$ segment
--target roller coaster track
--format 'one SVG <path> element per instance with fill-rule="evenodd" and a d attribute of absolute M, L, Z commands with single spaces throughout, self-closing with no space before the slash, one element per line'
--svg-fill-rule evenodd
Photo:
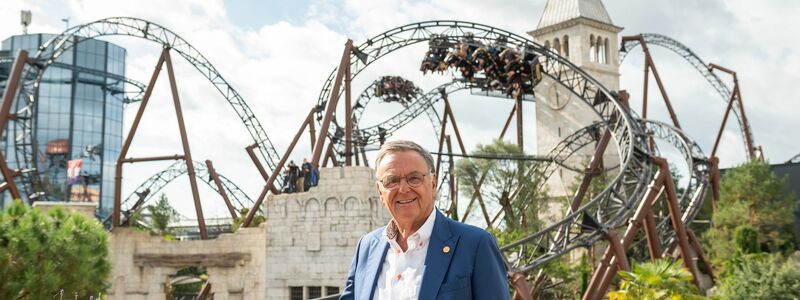
<path fill-rule="evenodd" d="M 187 166 L 183 160 L 178 160 L 165 169 L 154 174 L 142 183 L 128 196 L 121 202 L 123 215 L 128 216 L 137 211 L 141 210 L 161 190 L 175 179 L 186 174 L 187 174 Z M 254 202 L 251 198 L 234 183 L 219 173 L 219 178 L 227 194 L 232 200 L 234 206 L 239 212 L 243 208 L 251 208 Z M 195 177 L 206 184 L 219 195 L 219 190 L 210 178 L 206 165 L 200 162 L 194 161 L 193 165 L 195 172 Z M 110 224 L 111 216 L 104 220 Z M 140 200 L 140 195 L 144 195 L 143 199 Z M 136 202 L 141 202 L 138 206 Z"/>
<path fill-rule="evenodd" d="M 696 69 L 717 92 L 722 98 L 727 103 L 731 98 L 732 89 L 727 86 L 718 76 L 709 69 L 708 64 L 689 48 L 681 43 L 669 37 L 660 34 L 650 33 L 640 34 L 648 45 L 656 45 L 670 50 L 680 56 Z M 748 138 L 755 145 L 751 131 L 746 130 L 746 128 L 753 128 L 748 124 L 744 124 L 745 120 L 741 117 L 742 111 L 734 104 L 733 111 L 739 126 L 742 136 Z M 620 64 L 632 50 L 641 44 L 636 41 L 627 41 L 620 46 Z M 749 150 L 745 144 L 745 153 L 749 153 Z"/>
<path fill-rule="evenodd" d="M 604 228 L 613 228 L 624 224 L 642 198 L 652 174 L 644 129 L 636 122 L 625 108 L 617 101 L 616 97 L 596 80 L 564 58 L 526 38 L 500 29 L 475 23 L 456 21 L 429 21 L 400 26 L 369 39 L 358 47 L 358 52 L 368 54 L 364 62 L 351 53 L 350 68 L 353 79 L 371 63 L 400 48 L 431 40 L 432 35 L 443 37 L 454 44 L 469 36 L 474 41 L 485 44 L 505 43 L 509 48 L 515 48 L 519 51 L 536 55 L 541 66 L 543 75 L 572 92 L 584 105 L 593 110 L 599 120 L 592 128 L 573 134 L 573 138 L 559 143 L 548 155 L 556 161 L 565 160 L 579 151 L 584 151 L 596 141 L 597 132 L 608 131 L 618 156 L 619 167 L 606 188 L 571 211 L 560 220 L 531 235 L 503 247 L 506 257 L 513 257 L 509 263 L 513 271 L 527 272 L 576 248 L 592 244 L 603 236 L 600 230 L 588 231 L 580 229 L 584 213 L 592 215 Z M 538 172 L 548 177 L 560 167 L 557 163 L 549 162 L 535 165 L 528 173 Z M 319 107 L 324 107 L 331 92 L 335 70 L 324 84 L 317 103 Z M 430 106 L 420 102 L 419 114 Z M 330 137 L 335 137 L 336 129 L 332 128 L 328 133 Z M 406 116 L 398 116 L 399 120 L 405 120 Z M 371 138 L 364 133 L 363 138 L 367 140 Z M 537 251 L 528 251 L 524 249 L 537 249 Z"/>
<path fill-rule="evenodd" d="M 48 191 L 41 182 L 37 168 L 37 160 L 34 149 L 32 114 L 39 86 L 47 67 L 53 65 L 60 55 L 84 39 L 115 35 L 141 38 L 157 43 L 178 53 L 213 84 L 237 114 L 255 143 L 259 157 L 272 172 L 280 158 L 268 136 L 253 112 L 238 92 L 222 77 L 214 66 L 195 48 L 182 38 L 170 30 L 153 22 L 135 18 L 123 17 L 112 17 L 73 27 L 54 37 L 41 46 L 34 57 L 35 65 L 27 64 L 23 73 L 23 82 L 16 102 L 14 126 L 16 158 L 21 170 L 21 180 L 23 188 L 30 201 L 47 196 Z"/>
<path fill-rule="evenodd" d="M 688 179 L 684 185 L 676 184 L 679 192 L 678 199 L 682 213 L 681 218 L 684 224 L 692 223 L 700 210 L 707 193 L 710 182 L 710 171 L 707 157 L 697 143 L 687 136 L 683 131 L 663 122 L 652 120 L 639 120 L 653 138 L 664 142 L 680 153 L 688 171 Z M 661 243 L 661 249 L 666 249 L 676 237 L 668 216 L 667 208 L 662 205 L 653 207 L 656 220 L 656 231 Z M 637 247 L 633 248 L 639 252 L 638 258 L 645 258 L 646 246 L 643 239 L 637 242 Z M 654 150 L 658 157 L 659 148 Z"/>

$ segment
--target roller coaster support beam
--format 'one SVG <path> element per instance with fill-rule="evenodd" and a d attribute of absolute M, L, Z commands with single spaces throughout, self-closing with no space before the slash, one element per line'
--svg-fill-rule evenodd
<path fill-rule="evenodd" d="M 644 215 L 644 220 L 642 221 L 648 246 L 648 250 L 652 260 L 656 260 L 661 258 L 663 253 L 661 247 L 661 243 L 656 230 L 656 226 L 653 214 L 652 213 L 648 213 Z"/>
<path fill-rule="evenodd" d="M 318 168 L 324 145 L 332 118 L 337 106 L 341 83 L 346 76 L 345 88 L 349 88 L 350 68 L 350 55 L 354 49 L 352 40 L 348 39 L 345 44 L 345 48 L 339 65 L 337 69 L 337 73 L 333 83 L 333 87 L 327 105 L 320 129 L 320 134 L 315 144 L 312 157 L 312 165 Z M 350 148 L 351 137 L 345 137 L 346 148 L 348 153 Z M 348 129 L 353 124 L 346 122 L 346 135 L 349 131 L 352 135 L 352 128 Z M 345 109 L 348 111 L 346 119 L 350 119 L 351 109 L 349 106 Z M 350 94 L 349 89 L 345 93 L 347 97 Z M 349 155 L 347 159 L 349 160 Z"/>
<path fill-rule="evenodd" d="M 445 132 L 448 118 L 451 121 L 454 133 L 455 133 L 462 155 L 467 155 L 465 147 L 459 131 L 457 125 L 455 118 L 453 113 L 446 93 L 442 90 L 442 98 L 445 104 L 444 112 L 444 116 L 442 122 L 439 142 L 437 159 L 436 164 L 436 174 L 438 174 L 441 161 L 441 154 L 444 146 L 445 140 Z"/>
<path fill-rule="evenodd" d="M 478 200 L 480 205 L 487 224 L 487 228 L 492 228 L 492 220 L 489 218 L 488 213 L 480 193 L 480 189 L 475 189 L 475 190 L 462 217 L 461 222 L 465 222 L 466 219 L 469 214 L 474 203 L 476 199 Z M 504 137 L 507 130 L 510 125 L 511 121 L 515 115 L 517 104 L 515 103 L 511 110 L 502 130 L 499 136 L 499 138 L 501 141 Z M 482 186 L 483 183 L 487 175 L 489 170 L 487 168 L 481 175 L 478 181 L 477 186 Z"/>
<path fill-rule="evenodd" d="M 674 125 L 677 129 L 682 129 L 677 118 L 663 84 L 657 71 L 657 69 L 653 61 L 643 36 L 640 33 L 639 35 L 622 37 L 622 44 L 624 45 L 626 41 L 639 41 L 645 56 L 644 79 L 643 96 L 642 119 L 647 119 L 647 104 L 649 72 L 651 68 L 655 79 Z M 651 148 L 652 146 L 652 138 L 651 140 Z"/>
<path fill-rule="evenodd" d="M 671 222 L 676 235 L 684 266 L 693 276 L 694 284 L 699 286 L 698 272 L 693 261 L 688 234 L 681 217 L 681 213 L 674 185 L 666 158 L 652 157 L 652 163 L 659 168 L 648 190 L 634 215 L 630 220 L 621 241 L 623 252 L 630 246 L 637 234 L 640 227 L 648 214 L 652 215 L 652 203 L 657 200 L 662 191 L 666 194 L 666 199 Z M 616 253 L 620 251 L 613 249 L 613 241 L 606 250 L 601 262 L 594 273 L 583 298 L 585 300 L 601 299 L 608 287 L 613 277 L 617 272 L 619 262 L 623 260 L 624 256 L 618 257 Z M 693 249 L 698 252 L 700 256 L 703 249 Z"/>
<path fill-rule="evenodd" d="M 354 151 L 353 138 L 353 130 L 351 94 L 351 72 L 349 58 L 346 66 L 344 82 L 345 84 L 345 152 L 345 166 L 352 166 L 352 157 L 358 154 L 353 152 Z M 358 165 L 358 157 L 356 157 L 356 165 Z M 350 53 L 347 53 L 348 59 Z"/>
<path fill-rule="evenodd" d="M 451 210 L 450 217 L 458 221 L 458 208 L 457 197 L 458 193 L 456 184 L 456 179 L 454 173 L 454 163 L 452 147 L 450 135 L 447 135 L 446 140 L 447 144 L 449 161 L 448 170 L 450 178 L 449 183 L 450 208 Z"/>
<path fill-rule="evenodd" d="M 516 102 L 514 106 L 513 106 L 511 111 L 502 130 L 500 135 L 500 139 L 502 139 L 504 136 L 509 126 L 512 119 L 515 115 L 517 107 L 518 104 Z"/>
<path fill-rule="evenodd" d="M 2 106 L 0 106 L 0 135 L 6 129 L 6 125 L 10 119 L 15 118 L 10 113 L 13 101 L 16 97 L 25 64 L 29 63 L 28 51 L 20 50 L 18 53 L 11 70 L 2 99 Z M 0 150 L 0 173 L 1 171 L 5 181 L 4 188 L 8 189 L 13 199 L 22 199 L 19 190 L 14 181 L 14 177 L 19 173 L 10 169 L 4 154 Z"/>
<path fill-rule="evenodd" d="M 717 281 L 713 273 L 713 269 L 708 261 L 705 257 L 698 239 L 694 233 L 691 229 L 687 227 L 686 230 L 689 240 L 689 241 L 697 256 L 699 261 L 703 264 L 703 266 L 710 278 L 713 285 Z"/>
<path fill-rule="evenodd" d="M 534 300 L 530 292 L 531 290 L 530 284 L 527 282 L 525 274 L 520 272 L 508 272 L 512 286 L 514 286 L 514 293 L 512 299 L 515 300 Z"/>
<path fill-rule="evenodd" d="M 369 167 L 368 159 L 367 158 L 365 149 L 365 145 L 363 143 L 360 147 L 360 149 L 362 157 L 364 164 L 364 166 Z"/>
<path fill-rule="evenodd" d="M 329 143 L 327 147 L 325 159 L 322 165 L 327 168 L 328 162 L 329 161 L 330 161 L 334 167 L 338 167 L 339 163 L 336 157 L 335 152 L 333 145 L 333 143 Z"/>
<path fill-rule="evenodd" d="M 259 197 L 255 201 L 254 205 L 249 211 L 242 224 L 242 227 L 249 227 L 249 226 L 267 194 L 267 191 L 271 191 L 275 194 L 279 194 L 280 192 L 275 186 L 274 182 L 292 153 L 300 138 L 308 125 L 309 129 L 309 132 L 312 137 L 314 136 L 313 126 L 313 117 L 315 113 L 319 112 L 319 107 L 313 107 L 310 111 L 305 119 L 282 157 L 269 177 L 264 179 L 267 181 Z M 258 160 L 256 159 L 255 154 L 252 149 L 258 145 L 251 145 L 246 148 L 248 153 L 251 157 L 261 173 L 263 177 L 266 173 Z M 324 133 L 319 136 L 324 138 Z M 312 149 L 314 142 L 312 138 Z M 287 176 L 286 180 L 289 180 Z"/>
<path fill-rule="evenodd" d="M 515 106 L 516 116 L 517 137 L 517 141 L 520 151 L 523 152 L 524 150 L 523 129 L 522 98 L 521 93 L 515 97 L 516 102 Z M 521 167 L 520 170 L 521 172 Z"/>
<path fill-rule="evenodd" d="M 442 119 L 440 135 L 435 170 L 435 174 L 439 174 L 440 169 L 442 152 L 445 142 L 447 143 L 450 162 L 449 171 L 450 169 L 450 180 L 452 185 L 455 179 L 453 171 L 454 171 L 452 151 L 452 145 L 450 141 L 450 136 L 445 134 L 447 126 L 447 120 L 449 119 L 461 152 L 463 156 L 467 155 L 466 149 L 460 134 L 455 117 L 448 99 L 448 94 L 443 90 L 441 90 L 442 98 L 445 105 L 444 111 L 444 115 Z M 457 197 L 452 193 L 453 191 L 457 192 L 457 188 L 453 187 L 451 189 L 451 201 L 457 201 Z M 488 214 L 484 212 L 487 222 L 487 226 L 491 226 L 491 222 L 488 222 Z M 450 202 L 453 207 L 453 212 L 456 212 L 457 208 L 454 202 Z M 480 183 L 474 186 L 476 191 L 480 191 Z M 478 200 L 481 201 L 481 205 L 483 206 L 482 198 Z M 451 217 L 455 216 L 454 213 Z"/>
<path fill-rule="evenodd" d="M 113 216 L 113 226 L 116 227 L 120 226 L 120 219 L 122 167 L 125 162 L 148 161 L 157 160 L 174 159 L 174 157 L 180 157 L 185 161 L 195 207 L 201 239 L 207 239 L 208 237 L 198 191 L 197 186 L 196 177 L 187 136 L 172 63 L 169 52 L 171 47 L 164 47 L 153 74 L 148 85 L 130 131 L 126 139 L 118 158 L 116 166 L 115 187 L 115 200 Z M 148 158 L 144 160 L 140 159 L 132 158 L 125 159 L 142 116 L 152 94 L 153 88 L 160 72 L 161 67 L 166 64 L 169 81 L 184 154 L 181 156 L 177 155 L 172 157 L 158 157 Z"/>
<path fill-rule="evenodd" d="M 716 207 L 720 199 L 720 188 L 721 174 L 719 168 L 719 159 L 713 155 L 709 160 L 709 181 L 711 185 L 712 191 L 712 214 L 716 214 Z"/>
<path fill-rule="evenodd" d="M 749 127 L 744 109 L 738 81 L 737 73 L 727 68 L 711 63 L 708 64 L 709 71 L 718 70 L 730 74 L 733 78 L 734 86 L 728 102 L 728 106 L 725 112 L 721 126 L 715 141 L 714 147 L 712 149 L 711 157 L 715 157 L 718 146 L 728 118 L 729 114 L 732 109 L 735 101 L 737 104 L 741 115 L 744 132 L 744 138 L 747 149 L 748 160 L 760 158 L 756 154 L 754 145 L 751 138 L 752 134 Z M 761 155 L 763 161 L 763 152 Z"/>
<path fill-rule="evenodd" d="M 214 168 L 211 160 L 206 160 L 205 163 L 207 167 L 209 175 L 214 182 L 218 189 L 219 193 L 223 199 L 230 214 L 233 220 L 237 218 L 237 214 L 232 204 L 229 199 L 224 187 L 219 177 Z"/>

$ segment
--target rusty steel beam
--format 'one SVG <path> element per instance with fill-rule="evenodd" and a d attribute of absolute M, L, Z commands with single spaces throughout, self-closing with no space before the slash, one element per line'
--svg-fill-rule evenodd
<path fill-rule="evenodd" d="M 522 99 L 521 92 L 516 98 L 516 103 L 515 107 L 516 115 L 517 139 L 518 146 L 521 152 L 524 151 L 523 128 L 523 124 Z"/>
<path fill-rule="evenodd" d="M 675 232 L 684 265 L 690 272 L 693 276 L 694 283 L 700 288 L 698 274 L 696 268 L 693 262 L 687 234 L 682 219 L 682 212 L 677 197 L 675 185 L 670 172 L 666 172 L 665 184 L 667 197 L 666 198 L 671 221 Z M 658 158 L 654 158 L 653 163 L 663 169 L 669 170 L 669 167 L 665 159 Z"/>
<path fill-rule="evenodd" d="M 691 244 L 699 260 L 703 265 L 707 272 L 712 282 L 712 284 L 716 282 L 716 279 L 713 273 L 713 269 L 708 261 L 705 257 L 704 252 L 702 247 L 699 243 L 699 241 L 694 233 L 690 228 L 686 228 L 687 233 Z"/>
<path fill-rule="evenodd" d="M 641 202 L 634 215 L 630 220 L 622 239 L 622 249 L 628 249 L 633 241 L 639 228 L 648 214 L 652 215 L 652 203 L 658 199 L 662 190 L 666 195 L 668 209 L 681 253 L 684 265 L 693 276 L 693 283 L 699 287 L 699 280 L 697 270 L 693 262 L 689 246 L 689 237 L 681 219 L 681 213 L 675 189 L 666 159 L 653 156 L 652 161 L 659 169 L 652 182 L 649 189 L 645 195 L 645 199 Z M 619 262 L 622 258 L 617 257 L 614 252 L 619 252 L 609 247 L 604 254 L 602 262 L 593 275 L 583 299 L 586 300 L 601 299 L 610 284 L 611 280 L 617 272 Z"/>
<path fill-rule="evenodd" d="M 352 155 L 354 158 L 355 162 L 355 166 L 360 166 L 359 148 L 357 144 L 356 146 L 355 143 L 352 147 Z"/>
<path fill-rule="evenodd" d="M 488 229 L 492 227 L 492 221 L 489 216 L 484 203 L 479 189 L 475 189 L 473 194 L 462 218 L 461 222 L 464 222 L 469 214 L 472 206 L 477 198 L 482 210 L 485 220 L 487 223 Z M 499 139 L 503 139 L 505 134 L 507 130 L 510 125 L 512 119 L 515 115 L 516 107 L 516 103 L 513 107 L 499 136 Z M 478 181 L 477 186 L 481 187 L 488 173 L 488 170 L 485 170 L 481 175 Z"/>
<path fill-rule="evenodd" d="M 176 154 L 175 155 L 161 156 L 147 157 L 143 157 L 135 158 L 131 157 L 120 160 L 123 163 L 150 162 L 151 161 L 176 160 L 180 160 L 185 159 L 185 155 Z"/>
<path fill-rule="evenodd" d="M 659 170 L 654 176 L 644 197 L 643 201 L 641 201 L 636 211 L 630 220 L 622 239 L 622 244 L 623 248 L 629 247 L 638 228 L 641 224 L 641 221 L 646 213 L 650 212 L 650 208 L 652 203 L 658 196 L 663 188 L 664 170 Z M 583 296 L 582 300 L 590 300 L 602 298 L 605 289 L 601 287 L 605 278 L 607 273 L 616 273 L 613 251 L 609 248 L 607 248 L 600 262 L 595 270 Z"/>
<path fill-rule="evenodd" d="M 516 111 L 517 104 L 515 103 L 506 121 L 500 134 L 500 135 L 499 139 L 503 139 L 504 136 L 507 130 L 510 125 L 511 121 L 515 115 Z"/>
<path fill-rule="evenodd" d="M 454 163 L 452 152 L 452 147 L 450 135 L 446 135 L 446 140 L 448 151 L 448 157 L 450 162 L 448 166 L 449 170 L 448 171 L 450 176 L 449 185 L 448 187 L 449 191 L 451 210 L 450 214 L 451 218 L 458 219 L 457 210 L 457 200 L 456 189 L 454 185 L 455 184 Z"/>
<path fill-rule="evenodd" d="M 3 133 L 9 120 L 14 118 L 10 113 L 13 102 L 17 94 L 25 65 L 29 61 L 28 52 L 21 49 L 18 53 L 6 82 L 6 87 L 3 93 L 2 101 L 2 106 L 0 106 L 0 134 Z M 6 183 L 6 187 L 9 191 L 13 199 L 21 199 L 21 194 L 14 180 L 14 171 L 10 169 L 4 154 L 0 150 L 0 171 Z"/>
<path fill-rule="evenodd" d="M 729 98 L 727 107 L 723 116 L 723 118 L 712 149 L 710 157 L 716 157 L 716 153 L 723 133 L 730 113 L 732 110 L 734 102 L 736 97 L 736 93 L 731 93 L 731 97 Z M 752 154 L 748 153 L 748 157 Z M 736 86 L 733 88 L 736 89 Z M 749 150 L 749 145 L 748 148 Z"/>
<path fill-rule="evenodd" d="M 327 147 L 326 156 L 324 165 L 327 166 L 328 159 L 329 160 L 330 160 L 332 165 L 335 167 L 339 167 L 339 161 L 337 160 L 336 153 L 334 148 L 333 143 L 329 143 Z"/>
<path fill-rule="evenodd" d="M 617 261 L 618 269 L 629 272 L 631 270 L 630 265 L 627 258 L 627 255 L 624 248 L 623 248 L 619 238 L 613 231 L 606 231 L 604 234 L 606 238 L 609 242 L 609 246 L 614 253 L 614 255 Z"/>
<path fill-rule="evenodd" d="M 447 110 L 445 107 L 445 113 L 442 119 L 441 124 L 441 128 L 439 138 L 438 147 L 438 151 L 436 159 L 435 174 L 439 174 L 441 161 L 441 155 L 443 148 L 445 140 L 445 133 L 447 125 L 448 115 L 446 112 Z M 444 104 L 447 105 L 447 103 Z"/>
<path fill-rule="evenodd" d="M 197 297 L 198 300 L 205 300 L 210 299 L 211 295 L 211 283 L 207 280 L 202 286 Z"/>
<path fill-rule="evenodd" d="M 720 187 L 721 175 L 719 169 L 719 159 L 713 155 L 708 161 L 709 167 L 709 180 L 711 185 L 712 191 L 712 215 L 716 213 L 716 208 L 718 203 L 720 199 Z"/>
<path fill-rule="evenodd" d="M 351 80 L 350 66 L 349 62 L 346 66 L 344 80 L 345 86 L 345 166 L 352 166 L 352 157 L 357 154 L 353 152 L 353 126 L 352 115 L 353 113 L 351 101 Z M 356 155 L 356 163 L 358 166 L 358 158 Z M 349 59 L 349 52 L 348 57 Z"/>
<path fill-rule="evenodd" d="M 638 41 L 643 51 L 645 58 L 645 62 L 643 98 L 643 106 L 642 119 L 647 119 L 647 110 L 648 74 L 648 69 L 652 69 L 653 76 L 655 79 L 658 87 L 671 118 L 676 128 L 682 129 L 670 101 L 667 93 L 648 48 L 646 42 L 641 34 L 633 36 L 626 36 L 622 37 L 622 42 L 623 44 L 628 41 Z M 651 142 L 651 148 L 652 146 L 652 140 Z"/>
<path fill-rule="evenodd" d="M 458 141 L 460 150 L 463 155 L 467 155 L 464 144 L 459 131 L 456 120 L 453 113 L 451 106 L 447 97 L 444 97 L 443 99 L 445 103 L 445 113 L 449 116 L 452 126 L 454 132 Z"/>
<path fill-rule="evenodd" d="M 341 84 L 349 66 L 350 62 L 349 58 L 353 48 L 353 44 L 352 40 L 348 39 L 345 46 L 333 85 L 320 129 L 320 134 L 315 144 L 312 157 L 312 165 L 318 169 L 320 160 L 322 153 L 322 147 L 327 136 L 332 117 L 336 109 L 339 96 L 339 91 Z"/>
<path fill-rule="evenodd" d="M 609 129 L 606 129 L 597 145 L 594 153 L 583 177 L 578 189 L 575 194 L 569 210 L 566 214 L 570 214 L 579 208 L 587 192 L 592 180 L 601 171 L 600 167 L 602 159 L 611 137 L 611 133 Z"/>
<path fill-rule="evenodd" d="M 259 197 L 255 201 L 254 205 L 248 212 L 242 224 L 242 227 L 249 227 L 255 215 L 267 194 L 267 191 L 271 191 L 275 194 L 279 194 L 280 192 L 275 186 L 274 182 L 282 170 L 286 162 L 290 156 L 307 126 L 313 126 L 313 115 L 319 111 L 318 107 L 313 107 L 310 111 L 298 130 L 278 163 L 270 176 L 265 178 L 266 183 L 264 189 Z M 252 149 L 257 145 L 251 145 L 246 148 L 248 153 L 251 157 L 263 176 L 266 172 L 256 158 Z"/>
<path fill-rule="evenodd" d="M 509 278 L 510 276 L 512 286 L 514 286 L 514 293 L 512 299 L 515 300 L 534 300 L 530 293 L 531 289 L 530 284 L 527 282 L 525 274 L 518 272 L 509 272 Z"/>
<path fill-rule="evenodd" d="M 117 227 L 121 225 L 120 220 L 121 222 L 121 211 L 122 170 L 125 157 L 129 149 L 134 136 L 138 129 L 144 110 L 148 103 L 162 66 L 163 66 L 168 48 L 165 48 L 162 52 L 157 63 L 154 71 L 147 86 L 135 117 L 132 124 L 131 128 L 118 156 L 115 173 L 115 192 L 113 212 L 112 223 L 112 227 Z"/>
<path fill-rule="evenodd" d="M 755 152 L 754 142 L 752 140 L 752 135 L 751 130 L 749 127 L 744 108 L 739 85 L 737 73 L 727 68 L 711 63 L 709 63 L 708 67 L 711 72 L 715 69 L 729 74 L 733 77 L 734 85 L 733 91 L 732 91 L 722 124 L 715 143 L 711 156 L 715 156 L 716 151 L 719 141 L 721 135 L 726 123 L 728 114 L 732 108 L 733 102 L 736 101 L 741 115 L 744 134 L 743 140 L 744 139 L 747 150 L 748 159 L 750 160 L 759 158 Z M 762 154 L 762 161 L 763 159 L 763 152 Z"/>
<path fill-rule="evenodd" d="M 214 168 L 211 160 L 206 160 L 205 162 L 210 176 L 219 190 L 219 193 L 222 197 L 230 214 L 233 220 L 237 218 L 237 213 L 229 199 L 224 187 L 215 169 Z"/>
<path fill-rule="evenodd" d="M 366 154 L 365 147 L 363 144 L 360 146 L 362 158 L 364 163 L 364 166 L 369 167 L 369 165 L 368 160 Z"/>
<path fill-rule="evenodd" d="M 662 254 L 661 243 L 656 230 L 656 226 L 653 214 L 651 213 L 646 213 L 643 221 L 642 221 L 645 232 L 647 242 L 648 246 L 648 250 L 652 260 L 656 260 L 661 258 Z"/>
<path fill-rule="evenodd" d="M 259 173 L 265 181 L 268 181 L 269 177 L 266 170 L 263 166 L 259 161 L 254 151 L 254 148 L 258 147 L 258 144 L 253 144 L 246 147 L 245 148 L 246 151 L 256 167 Z"/>
<path fill-rule="evenodd" d="M 165 48 L 165 61 L 173 99 L 182 145 L 184 152 L 184 160 L 186 164 L 189 179 L 197 217 L 201 239 L 208 239 L 207 232 L 197 185 L 196 178 L 187 135 L 176 83 L 172 62 L 169 52 L 169 48 Z"/>

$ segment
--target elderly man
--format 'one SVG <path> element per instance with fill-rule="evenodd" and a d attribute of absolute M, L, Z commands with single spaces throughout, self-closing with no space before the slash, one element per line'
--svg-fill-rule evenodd
<path fill-rule="evenodd" d="M 393 141 L 383 145 L 376 157 L 377 188 L 383 204 L 391 214 L 392 220 L 385 226 L 363 236 L 357 246 L 341 299 L 509 299 L 505 265 L 494 238 L 484 230 L 454 221 L 446 217 L 434 207 L 436 188 L 433 160 L 429 152 L 412 141 Z"/>

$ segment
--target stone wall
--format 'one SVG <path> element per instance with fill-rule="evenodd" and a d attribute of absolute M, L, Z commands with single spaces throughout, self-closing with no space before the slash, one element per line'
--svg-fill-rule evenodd
<path fill-rule="evenodd" d="M 269 196 L 266 207 L 267 253 L 266 261 L 267 267 L 267 299 L 289 299 L 290 287 L 304 287 L 315 286 L 323 287 L 323 294 L 326 286 L 342 288 L 358 241 L 362 235 L 388 223 L 390 216 L 382 206 L 376 188 L 374 170 L 366 167 L 321 168 L 319 185 L 308 192 L 291 194 Z"/>
<path fill-rule="evenodd" d="M 203 266 L 207 269 L 214 299 L 289 299 L 290 287 L 302 287 L 307 300 L 310 287 L 320 287 L 324 296 L 327 287 L 342 288 L 357 242 L 362 235 L 388 223 L 390 216 L 381 205 L 376 188 L 374 170 L 366 167 L 321 168 L 319 186 L 312 188 L 309 192 L 266 196 L 264 207 L 267 222 L 256 228 L 242 228 L 232 234 L 223 234 L 214 240 L 196 241 L 165 241 L 161 238 L 127 228 L 114 228 L 110 242 L 112 265 L 112 286 L 109 290 L 109 299 L 164 299 L 169 280 L 180 269 L 192 266 Z"/>
<path fill-rule="evenodd" d="M 232 234 L 223 234 L 212 240 L 176 241 L 165 241 L 161 236 L 154 236 L 125 227 L 115 228 L 110 240 L 112 263 L 112 286 L 109 290 L 109 299 L 153 299 L 163 300 L 172 275 L 182 268 L 193 266 L 203 266 L 207 268 L 211 290 L 216 300 L 237 299 L 265 299 L 264 289 L 265 285 L 265 253 L 266 243 L 264 226 L 253 228 L 242 228 Z"/>

